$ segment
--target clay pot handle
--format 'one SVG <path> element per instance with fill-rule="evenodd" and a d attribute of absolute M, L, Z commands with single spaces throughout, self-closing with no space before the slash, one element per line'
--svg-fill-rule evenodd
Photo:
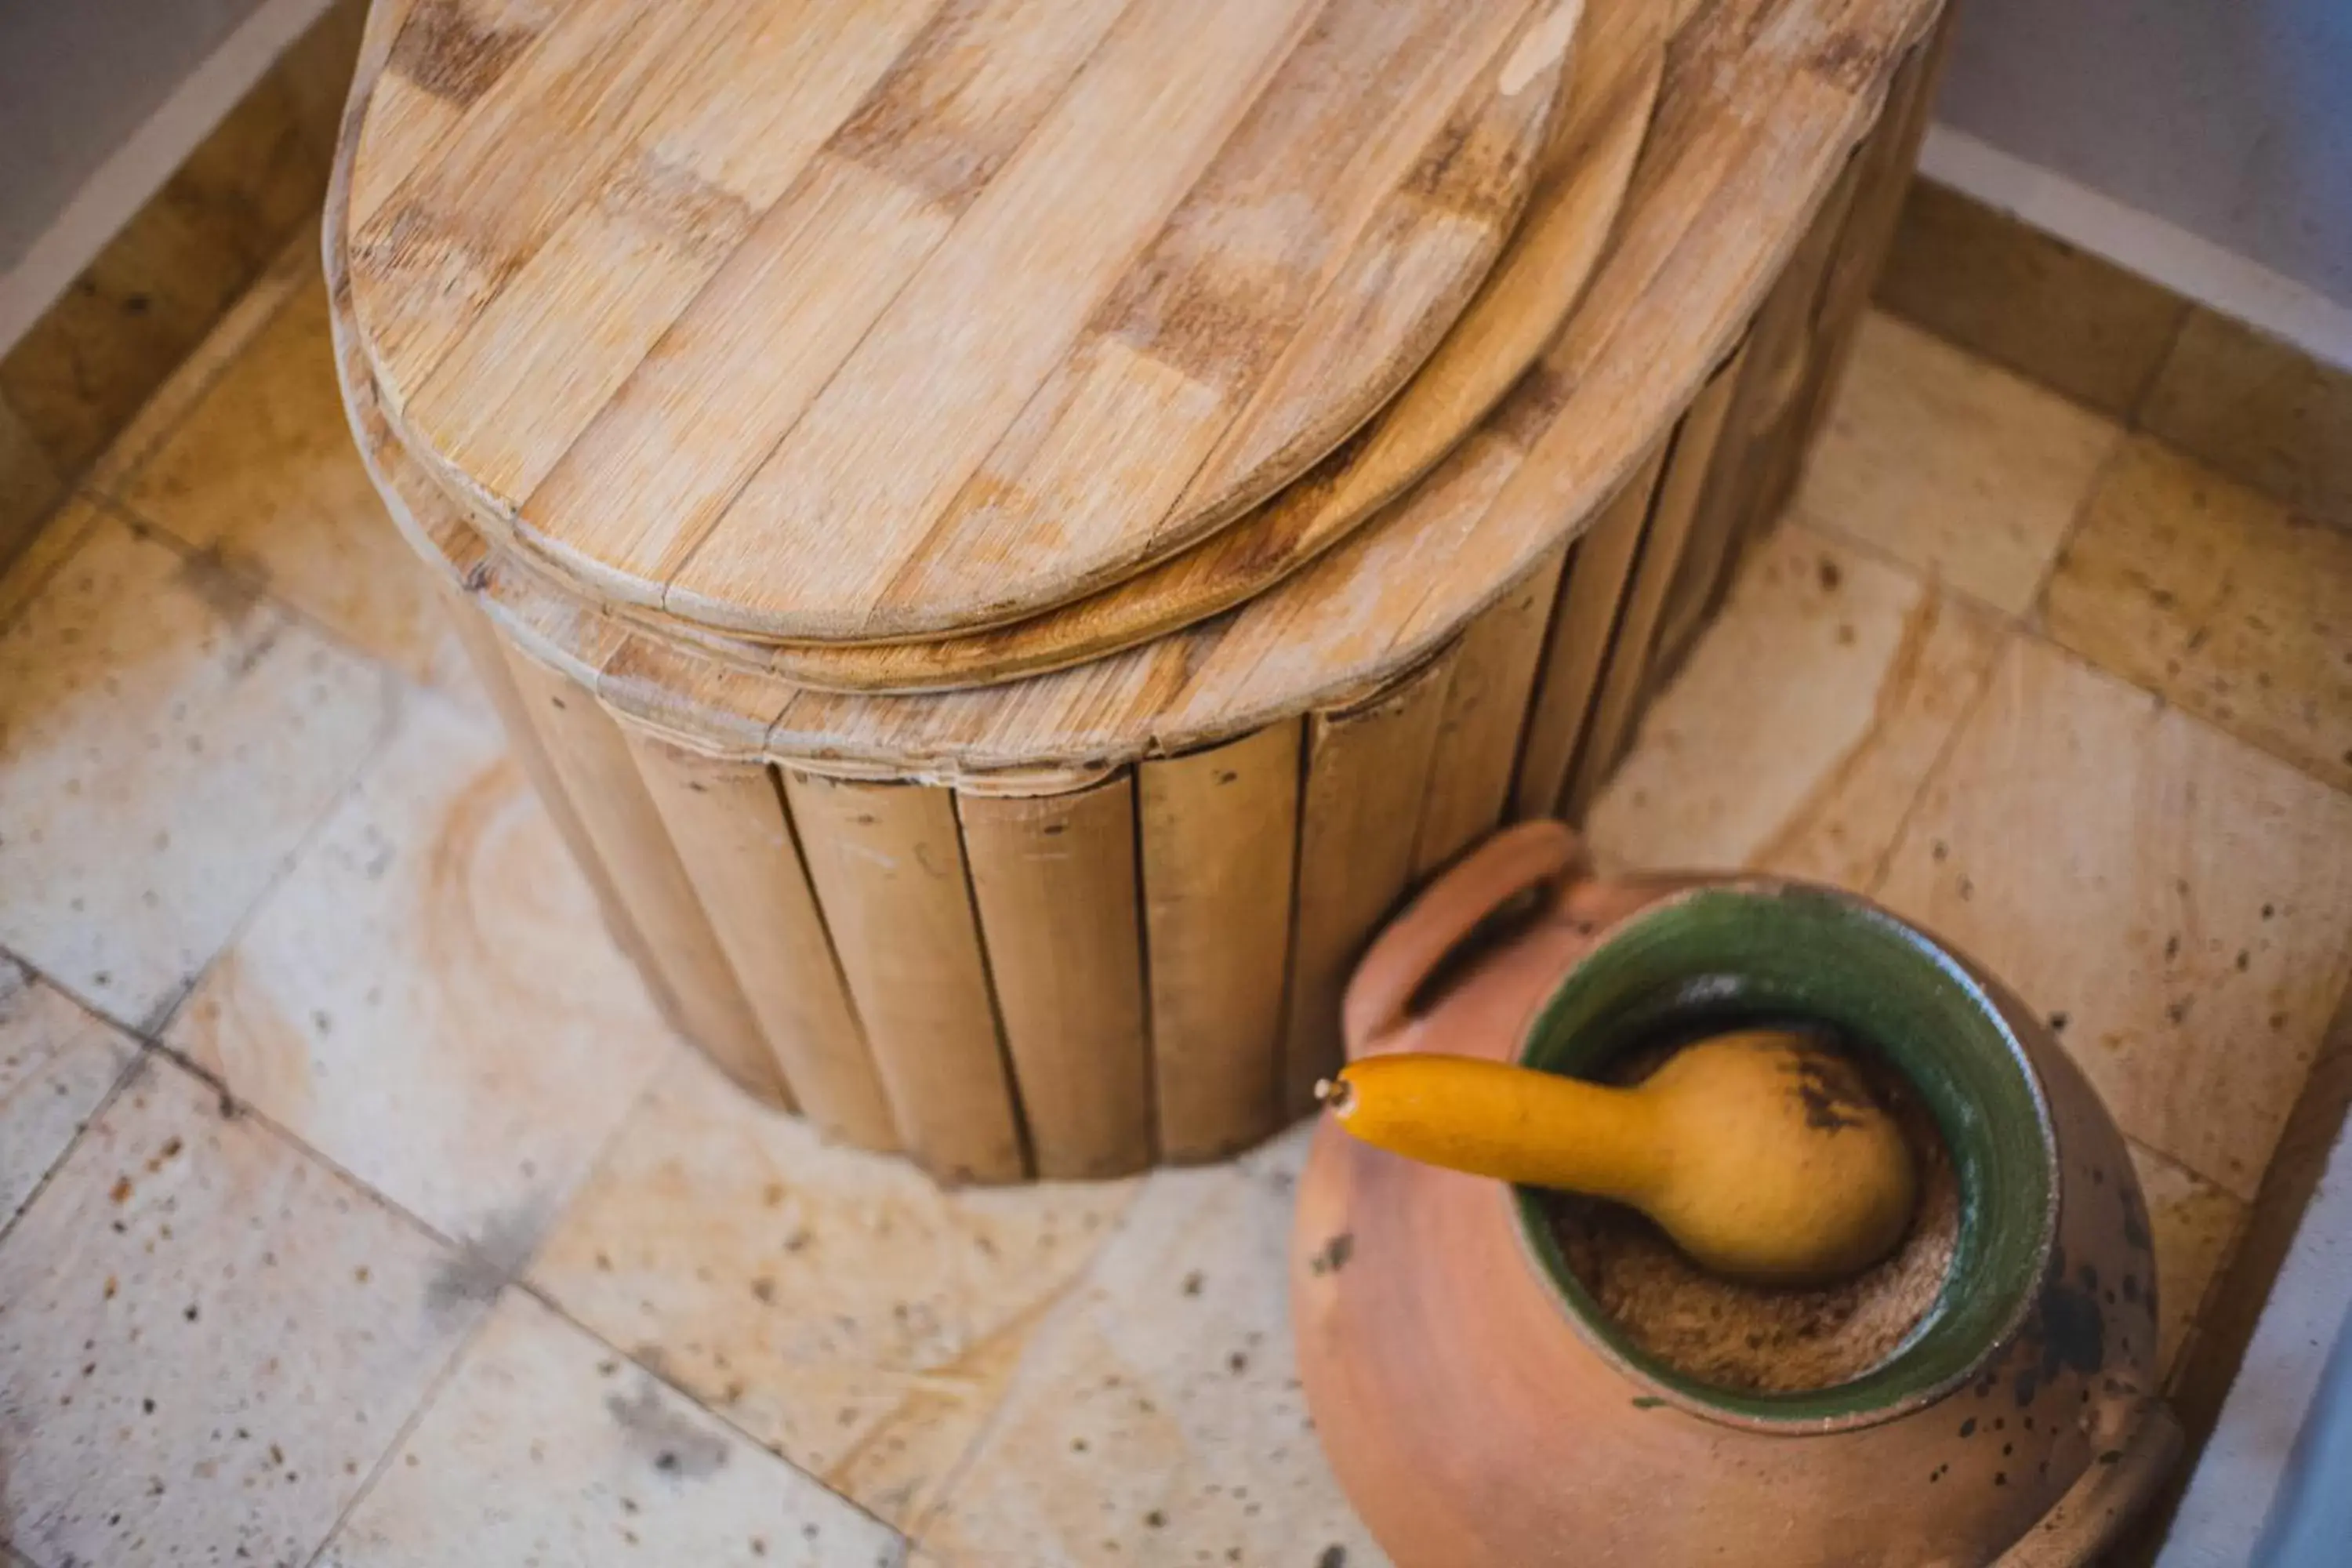
<path fill-rule="evenodd" d="M 1424 889 L 1407 909 L 1378 936 L 1357 968 L 1346 993 L 1343 1016 L 1348 1055 L 1360 1056 L 1405 1022 L 1412 997 L 1444 957 L 1485 919 L 1514 897 L 1550 881 L 1585 870 L 1587 862 L 1582 841 L 1563 824 L 1547 819 L 1517 824 L 1493 836 Z"/>
<path fill-rule="evenodd" d="M 2110 1410 L 2098 1425 L 2115 1435 L 2103 1451 L 2116 1457 L 2106 1463 L 2094 1462 L 2044 1519 L 1998 1560 L 1997 1568 L 2079 1568 L 2095 1562 L 2112 1545 L 2122 1526 L 2144 1508 L 2178 1458 L 2183 1438 L 2179 1424 L 2159 1396 L 2127 1392 L 2119 1409 Z"/>

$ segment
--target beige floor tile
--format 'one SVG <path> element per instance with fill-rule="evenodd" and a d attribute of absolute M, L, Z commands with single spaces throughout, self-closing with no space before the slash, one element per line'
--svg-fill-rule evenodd
<path fill-rule="evenodd" d="M 1318 1563 L 1371 1568 L 1384 1560 L 1340 1494 L 1318 1446 L 1295 1375 L 1285 1285 L 1292 1193 L 1307 1144 L 1302 1130 L 1232 1166 L 1153 1174 L 1073 1304 L 1032 1350 L 987 1439 L 936 1510 L 917 1526 L 924 1549 L 946 1568 L 1040 1568 L 1066 1564 Z"/>
<path fill-rule="evenodd" d="M 342 413 L 334 375 L 325 291 L 314 258 L 284 308 L 228 365 L 152 458 L 116 482 L 113 491 L 131 510 L 319 621 L 344 640 L 423 682 L 451 686 L 460 679 L 464 658 L 437 589 L 388 519 L 359 458 Z"/>
<path fill-rule="evenodd" d="M 1795 524 L 1772 534 L 1750 555 L 1720 616 L 1644 719 L 1636 746 L 1588 816 L 1595 855 L 1604 868 L 1750 867 L 1866 889 L 1929 770 L 1984 680 L 2004 629 L 1989 613 L 1872 555 Z"/>
<path fill-rule="evenodd" d="M 2105 475 L 2045 593 L 2043 618 L 2051 637 L 2100 666 L 2151 689 L 2338 787 L 2352 791 L 2352 533 L 2315 521 L 2153 441 L 2135 439 Z"/>
<path fill-rule="evenodd" d="M 2159 1321 L 2158 1374 L 2167 1377 L 2177 1364 L 2189 1328 L 2216 1275 L 2227 1265 L 2248 1213 L 2249 1205 L 2135 1141 L 2128 1149 L 2147 1205 L 2157 1261 Z"/>
<path fill-rule="evenodd" d="M 439 1229 L 517 1265 L 562 1205 L 655 1068 L 679 1047 L 601 923 L 592 895 L 494 728 L 427 694 L 408 700 L 394 735 L 181 1009 L 166 1039 L 318 1152 Z"/>
<path fill-rule="evenodd" d="M 2064 1017 L 2062 1036 L 2128 1132 L 2241 1198 L 2251 1198 L 2352 967 L 2352 799 L 2041 642 L 2021 639 L 2002 658 L 1983 704 L 1967 724 L 1898 844 L 1881 898 L 1972 953 L 2040 1010 Z"/>
<path fill-rule="evenodd" d="M 5 957 L 0 955 L 0 1228 L 17 1213 L 139 1053 L 135 1043 Z"/>
<path fill-rule="evenodd" d="M 0 572 L 21 552 L 64 491 L 63 479 L 32 436 L 5 400 L 0 396 Z"/>
<path fill-rule="evenodd" d="M 510 1568 L 638 1563 L 695 1568 L 896 1568 L 904 1547 L 897 1534 L 750 1441 L 524 1294 L 508 1291 L 428 1409 L 321 1557 L 321 1568 Z"/>
<path fill-rule="evenodd" d="M 297 291 L 321 274 L 318 235 L 306 225 L 284 246 L 251 286 L 242 292 L 81 477 L 83 489 L 113 498 L 129 476 L 151 458 L 257 337 L 273 322 Z"/>
<path fill-rule="evenodd" d="M 0 568 L 0 632 L 4 632 L 55 574 L 58 567 L 76 551 L 84 537 L 104 515 L 99 508 L 77 497 L 69 500 L 46 519 L 39 530 L 8 564 Z"/>
<path fill-rule="evenodd" d="M 148 1057 L 0 1245 L 0 1411 L 7 1412 L 7 1500 L 14 1542 L 44 1565 L 306 1563 L 487 1303 L 448 1250 L 247 1115 L 221 1116 L 217 1093 L 161 1058 Z"/>
<path fill-rule="evenodd" d="M 2111 263 L 1928 179 L 1916 179 L 1908 187 L 1899 226 L 1874 293 L 1881 305 L 1962 346 L 2118 419 L 2129 419 L 2152 383 L 2188 309 L 2179 297 Z"/>
<path fill-rule="evenodd" d="M 2352 525 L 2352 371 L 2321 365 L 2295 349 L 2211 311 L 2194 308 L 2142 411 L 2146 428 L 2229 473 L 2341 526 Z"/>
<path fill-rule="evenodd" d="M 1798 490 L 1794 514 L 1802 521 L 1869 542 L 2006 613 L 2023 614 L 2100 467 L 2121 437 L 2119 427 L 2058 395 L 1884 314 L 1873 313 L 1863 324 L 1853 360 Z"/>
<path fill-rule="evenodd" d="M 827 1484 L 895 1524 L 908 1519 L 978 1432 L 1036 1327 L 1085 1267 L 1132 1197 L 1133 1183 L 942 1193 L 902 1161 L 824 1147 L 803 1123 L 760 1109 L 688 1052 L 658 1079 L 540 1256 L 530 1278 L 576 1319 L 649 1363 Z"/>
<path fill-rule="evenodd" d="M 224 575 L 108 518 L 100 521 L 0 639 L 0 943 L 112 1017 L 147 1025 L 192 982 L 352 776 L 387 720 L 390 678 L 338 649 Z"/>

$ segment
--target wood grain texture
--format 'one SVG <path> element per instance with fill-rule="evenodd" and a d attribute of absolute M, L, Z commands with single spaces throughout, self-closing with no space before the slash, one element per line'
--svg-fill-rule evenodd
<path fill-rule="evenodd" d="M 677 1021 L 679 1009 L 608 871 L 545 746 L 541 743 L 531 714 L 509 670 L 505 647 L 489 620 L 452 586 L 445 584 L 445 595 L 469 666 L 498 715 L 511 751 L 521 764 L 537 797 L 594 892 L 605 927 L 645 979 L 665 1016 Z"/>
<path fill-rule="evenodd" d="M 1256 1142 L 1280 1124 L 1277 1089 L 1296 861 L 1301 725 L 1281 722 L 1224 746 L 1144 763 L 1137 769 L 1156 1107 L 1160 1157 L 1178 1163 L 1220 1159 Z"/>
<path fill-rule="evenodd" d="M 748 1092 L 783 1110 L 794 1109 L 791 1093 L 706 914 L 642 783 L 618 724 L 575 682 L 509 647 L 504 660 L 530 723 L 623 907 L 630 911 L 655 973 L 665 982 L 682 1030 Z"/>
<path fill-rule="evenodd" d="M 1141 932 L 1138 904 L 1136 808 L 1132 778 L 1121 775 L 1089 789 L 1041 796 L 961 795 L 956 804 L 990 968 L 1038 1178 L 1100 1179 L 1148 1168 L 1155 1158 L 1150 1051 L 1146 1037 Z"/>
<path fill-rule="evenodd" d="M 1872 126 L 1895 64 L 1937 14 L 1925 0 L 1853 6 L 1820 0 L 1720 0 L 1698 12 L 1673 40 L 1655 116 L 1612 247 L 1564 332 L 1487 422 L 1411 493 L 1315 563 L 1222 618 L 1081 666 L 989 689 L 920 698 L 877 698 L 806 690 L 769 674 L 730 668 L 688 643 L 655 638 L 576 601 L 512 552 L 488 549 L 447 498 L 397 474 L 368 382 L 344 356 L 344 395 L 380 468 L 409 489 L 388 496 L 414 542 L 467 582 L 509 635 L 603 674 L 602 695 L 616 709 L 709 749 L 958 779 L 1065 763 L 1087 767 L 1219 742 L 1413 666 L 1549 547 L 1590 527 L 1744 329 L 1801 228 Z"/>
<path fill-rule="evenodd" d="M 1502 821 L 1508 806 L 1530 704 L 1559 591 L 1567 545 L 1559 546 L 1464 630 L 1454 655 L 1412 854 L 1412 878 L 1422 881 L 1488 835 Z"/>
<path fill-rule="evenodd" d="M 1629 745 L 1641 704 L 1653 688 L 1658 626 L 1680 565 L 1741 363 L 1737 356 L 1716 373 L 1680 422 L 1668 449 L 1633 574 L 1621 606 L 1608 658 L 1566 797 L 1565 815 L 1577 820 Z"/>
<path fill-rule="evenodd" d="M 418 384 L 401 414 L 420 451 L 481 506 L 508 507 L 533 492 L 751 234 L 760 215 L 805 177 L 809 164 L 923 23 L 935 0 L 842 7 L 803 1 L 733 9 L 734 28 L 710 40 L 709 55 L 646 121 L 590 195 L 563 216 Z M 766 83 L 793 81 L 796 91 L 769 96 Z"/>
<path fill-rule="evenodd" d="M 786 801 L 804 848 L 809 874 L 893 1110 L 902 1146 L 933 1177 L 950 1184 L 1017 1182 L 1027 1173 L 1024 1140 L 1002 1045 L 950 791 L 919 785 L 839 780 L 789 768 L 783 773 Z"/>
<path fill-rule="evenodd" d="M 1953 34 L 1948 25 L 1926 37 L 1901 58 L 1889 82 L 1882 118 L 1853 159 L 1849 208 L 1811 314 L 1805 379 L 1784 436 L 1772 448 L 1774 461 L 1756 479 L 1759 509 L 1767 518 L 1777 515 L 1795 488 L 1802 457 L 1825 417 L 1869 307 L 1871 289 L 1888 252 L 1934 102 L 1935 89 Z"/>
<path fill-rule="evenodd" d="M 634 733 L 627 738 L 641 777 L 803 1114 L 831 1137 L 861 1148 L 890 1152 L 898 1146 L 892 1115 L 816 905 L 774 775 L 763 763 L 715 761 L 650 737 Z"/>
<path fill-rule="evenodd" d="M 770 668 L 798 683 L 836 690 L 926 691 L 974 686 L 1056 668 L 1140 642 L 1237 605 L 1313 560 L 1419 478 L 1491 409 L 1556 331 L 1599 261 L 1622 201 L 1655 101 L 1664 47 L 1655 10 L 1642 0 L 1588 0 L 1563 116 L 1528 209 L 1485 284 L 1414 377 L 1355 435 L 1280 492 L 1192 548 L 1097 593 L 1038 616 L 964 634 L 908 642 L 713 646 L 713 652 Z"/>
<path fill-rule="evenodd" d="M 1739 542 L 1769 525 L 1761 478 L 1777 462 L 1780 438 L 1802 414 L 1814 361 L 1814 321 L 1865 161 L 1859 153 L 1822 203 L 1759 312 L 1744 348 L 1742 368 L 1734 386 L 1681 569 L 1662 614 L 1659 643 L 1661 665 L 1673 669 L 1724 594 Z"/>
<path fill-rule="evenodd" d="M 1663 446 L 1636 472 L 1588 531 L 1572 543 L 1543 653 L 1513 790 L 1512 815 L 1516 820 L 1559 815 L 1566 786 L 1582 739 L 1647 523 L 1664 455 Z"/>
<path fill-rule="evenodd" d="M 1413 847 L 1454 664 L 1450 653 L 1355 707 L 1311 715 L 1307 722 L 1291 975 L 1282 1059 L 1282 1106 L 1286 1120 L 1312 1112 L 1315 1082 L 1334 1073 L 1343 1059 L 1339 1006 L 1348 978 L 1374 932 L 1396 910 L 1412 883 Z"/>
<path fill-rule="evenodd" d="M 1033 613 L 1185 545 L 1290 480 L 1381 405 L 1423 360 L 1490 267 L 1528 192 L 1556 109 L 1583 0 L 1511 0 L 1465 12 L 1435 0 L 911 0 L 859 7 L 767 0 L 669 8 L 590 0 L 545 26 L 523 57 L 446 124 L 407 134 L 398 88 L 383 134 L 362 133 L 356 184 L 376 198 L 352 234 L 358 318 L 394 426 L 484 526 L 537 548 L 589 588 L 722 628 L 824 639 L 918 635 Z"/>
<path fill-rule="evenodd" d="M 938 10 L 829 144 L 813 153 L 793 187 L 757 216 L 753 227 L 533 489 L 509 496 L 499 510 L 541 550 L 588 582 L 644 598 L 639 584 L 705 533 L 767 454 L 814 402 L 825 382 L 1044 116 L 1121 12 L 1123 0 L 959 0 Z M 560 531 L 535 520 L 563 520 Z"/>

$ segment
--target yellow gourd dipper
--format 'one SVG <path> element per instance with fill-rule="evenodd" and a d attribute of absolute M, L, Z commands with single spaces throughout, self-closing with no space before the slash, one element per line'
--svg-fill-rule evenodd
<path fill-rule="evenodd" d="M 1723 1275 L 1776 1283 L 1812 1283 L 1857 1272 L 1885 1256 L 1903 1237 L 1916 1205 L 1916 1180 L 1910 1146 L 1846 1060 L 1798 1033 L 1757 1030 L 1716 1036 L 1679 1049 L 1637 1087 L 1619 1089 L 1467 1057 L 1411 1053 L 1367 1057 L 1317 1089 L 1343 1129 L 1365 1142 L 1411 1159 L 1516 1184 L 1570 1190 L 1622 1202 L 1648 1215 L 1696 1262 Z"/>

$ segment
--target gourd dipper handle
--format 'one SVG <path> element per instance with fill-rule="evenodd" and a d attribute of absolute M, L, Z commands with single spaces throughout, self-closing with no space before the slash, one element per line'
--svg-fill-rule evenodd
<path fill-rule="evenodd" d="M 1412 905 L 1377 938 L 1360 964 L 1347 990 L 1342 1011 L 1349 1056 L 1364 1055 L 1406 1023 L 1412 996 L 1444 959 L 1487 917 L 1515 897 L 1548 883 L 1580 877 L 1590 865 L 1581 840 L 1570 828 L 1555 821 L 1536 819 L 1496 833 L 1423 890 Z"/>

